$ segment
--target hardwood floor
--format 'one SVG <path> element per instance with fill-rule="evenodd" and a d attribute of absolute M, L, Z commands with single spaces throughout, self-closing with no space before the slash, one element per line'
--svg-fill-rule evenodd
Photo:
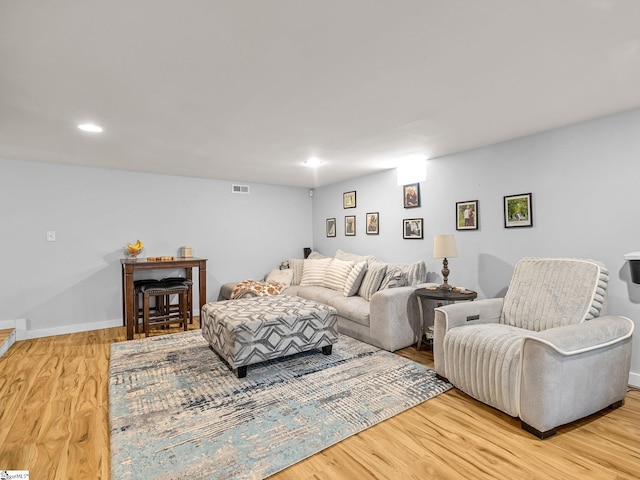
<path fill-rule="evenodd" d="M 375 426 L 321 452 L 273 476 L 273 480 L 400 479 L 634 479 L 640 477 L 640 392 L 636 390 L 628 392 L 625 405 L 619 409 L 601 412 L 589 418 L 558 429 L 557 436 L 541 441 L 522 431 L 518 421 L 478 402 L 454 389 Z M 32 480 L 109 479 L 108 372 L 110 344 L 125 339 L 125 328 L 108 329 L 18 342 L 0 360 L 0 469 L 29 470 Z M 432 367 L 433 361 L 430 351 L 417 352 L 413 346 L 397 353 Z"/>

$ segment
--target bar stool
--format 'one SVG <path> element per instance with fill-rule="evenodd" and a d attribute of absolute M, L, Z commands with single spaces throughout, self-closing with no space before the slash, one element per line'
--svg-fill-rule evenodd
<path fill-rule="evenodd" d="M 143 298 L 143 329 L 147 338 L 149 335 L 149 330 L 151 326 L 157 326 L 168 325 L 172 323 L 181 323 L 186 331 L 188 327 L 188 294 L 191 287 L 184 282 L 167 282 L 163 280 L 153 284 L 149 284 L 141 286 L 141 291 Z M 169 300 L 171 295 L 179 295 L 179 301 L 177 311 L 174 310 Z M 155 297 L 155 308 L 152 316 L 150 306 L 150 297 Z"/>
<path fill-rule="evenodd" d="M 192 291 L 193 281 L 191 280 L 180 277 L 167 277 L 161 280 L 164 283 L 180 283 L 184 284 L 188 286 L 187 299 L 187 308 L 189 323 L 193 325 L 192 304 L 192 300 L 193 296 Z"/>

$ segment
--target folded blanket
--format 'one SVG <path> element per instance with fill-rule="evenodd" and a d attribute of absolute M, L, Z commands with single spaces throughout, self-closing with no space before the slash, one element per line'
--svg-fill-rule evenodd
<path fill-rule="evenodd" d="M 281 283 L 261 282 L 250 280 L 246 280 L 239 283 L 233 289 L 230 299 L 236 299 L 246 297 L 277 295 L 281 293 L 286 287 L 286 285 Z"/>

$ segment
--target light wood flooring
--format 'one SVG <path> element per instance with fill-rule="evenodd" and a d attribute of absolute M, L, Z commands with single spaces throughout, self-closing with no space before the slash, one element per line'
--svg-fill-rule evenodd
<path fill-rule="evenodd" d="M 640 477 L 640 391 L 630 391 L 622 408 L 603 412 L 559 429 L 556 436 L 540 441 L 521 429 L 517 420 L 478 402 L 454 389 L 343 441 L 273 476 L 277 480 L 411 479 L 635 479 Z M 17 342 L 0 360 L 0 469 L 29 470 L 31 480 L 109 479 L 108 372 L 110 344 L 125 339 L 124 327 Z M 433 365 L 432 352 L 409 347 L 397 353 L 429 366 Z"/>

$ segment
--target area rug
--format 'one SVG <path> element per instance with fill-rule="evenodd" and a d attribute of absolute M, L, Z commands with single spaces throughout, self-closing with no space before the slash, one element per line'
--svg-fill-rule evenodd
<path fill-rule="evenodd" d="M 209 347 L 198 330 L 112 344 L 109 384 L 112 480 L 137 479 L 263 479 L 346 438 L 452 388 L 450 384 L 437 380 L 432 369 L 340 334 L 331 356 L 312 351 L 249 366 L 246 378 L 238 379 Z"/>

